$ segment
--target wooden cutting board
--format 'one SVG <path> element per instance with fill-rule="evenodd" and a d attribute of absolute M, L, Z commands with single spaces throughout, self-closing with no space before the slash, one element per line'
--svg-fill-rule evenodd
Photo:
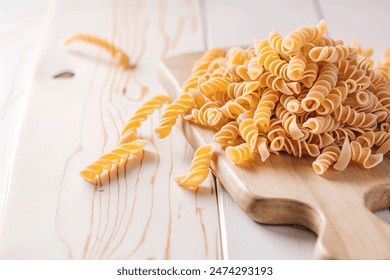
<path fill-rule="evenodd" d="M 382 163 L 373 169 L 367 170 L 353 163 L 343 172 L 337 171 L 330 168 L 323 177 L 316 175 L 312 169 L 311 165 L 313 158 L 307 157 L 299 158 L 284 154 L 279 156 L 273 155 L 264 163 L 258 159 L 242 165 L 236 165 L 227 160 L 223 152 L 219 151 L 212 163 L 211 169 L 237 204 L 255 221 L 266 224 L 287 224 L 303 226 L 315 232 L 318 236 L 314 253 L 316 258 L 323 259 L 390 259 L 390 226 L 372 213 L 383 208 L 390 206 L 390 160 L 387 156 Z M 191 69 L 195 61 L 200 58 L 201 53 L 192 53 L 173 57 L 166 60 L 162 63 L 160 70 L 160 78 L 172 97 L 176 97 L 180 94 L 183 83 L 190 75 Z M 191 145 L 196 148 L 207 143 L 213 143 L 213 132 L 209 130 L 190 123 L 180 118 L 177 124 L 180 128 Z"/>

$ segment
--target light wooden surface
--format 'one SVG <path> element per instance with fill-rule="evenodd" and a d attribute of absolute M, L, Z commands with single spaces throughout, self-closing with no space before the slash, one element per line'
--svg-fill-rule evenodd
<path fill-rule="evenodd" d="M 347 43 L 353 36 L 366 45 L 381 51 L 390 44 L 389 33 L 388 1 L 346 1 L 292 1 L 239 1 L 235 0 L 217 1 L 109 1 L 69 1 L 60 4 L 71 17 L 61 16 L 68 25 L 57 30 L 58 24 L 45 32 L 57 33 L 49 38 L 48 54 L 45 59 L 41 56 L 35 72 L 49 92 L 62 96 L 68 93 L 69 100 L 76 97 L 92 100 L 87 106 L 86 117 L 93 120 L 94 109 L 102 104 L 108 137 L 105 146 L 99 124 L 83 121 L 84 138 L 83 163 L 77 154 L 66 170 L 66 179 L 72 175 L 76 181 L 78 169 L 115 144 L 117 134 L 127 117 L 139 106 L 140 102 L 124 101 L 118 93 L 126 86 L 126 95 L 136 100 L 149 89 L 149 96 L 163 91 L 154 74 L 158 59 L 187 51 L 195 51 L 214 46 L 248 45 L 256 38 L 265 37 L 272 27 L 285 34 L 298 26 L 315 23 L 324 16 L 328 23 L 330 35 L 343 38 Z M 12 101 L 12 109 L 4 110 L 7 100 L 21 100 L 31 73 L 29 66 L 33 60 L 36 43 L 40 41 L 38 34 L 42 29 L 42 20 L 47 0 L 15 1 L 7 0 L 0 5 L 0 29 L 3 41 L 0 45 L 0 57 L 3 63 L 0 87 L 0 109 L 3 116 L 0 122 L 0 212 L 6 207 L 6 218 L 11 217 L 1 229 L 11 234 L 20 229 L 12 218 L 21 217 L 21 221 L 28 220 L 23 231 L 1 241 L 6 244 L 8 253 L 0 256 L 8 258 L 68 258 L 70 251 L 73 258 L 82 258 L 81 248 L 85 243 L 84 218 L 91 214 L 92 195 L 88 185 L 68 180 L 58 183 L 64 171 L 56 157 L 51 156 L 49 164 L 45 162 L 48 152 L 44 157 L 19 154 L 19 162 L 24 157 L 35 163 L 28 166 L 22 164 L 19 174 L 35 175 L 36 180 L 25 179 L 24 185 L 8 180 L 13 156 L 11 148 L 17 140 L 11 133 L 16 129 L 23 109 Z M 157 164 L 143 164 L 140 172 L 136 197 L 132 183 L 128 184 L 129 196 L 126 206 L 123 199 L 119 204 L 121 210 L 134 209 L 128 233 L 131 240 L 125 241 L 127 248 L 119 248 L 127 253 L 111 256 L 115 258 L 124 258 L 140 244 L 138 251 L 130 258 L 166 258 L 168 227 L 171 231 L 170 258 L 206 258 L 257 259 L 305 259 L 313 257 L 315 235 L 308 231 L 285 226 L 266 226 L 255 223 L 234 203 L 217 181 L 218 204 L 214 202 L 216 193 L 198 199 L 199 212 L 195 210 L 194 195 L 180 189 L 164 174 L 171 162 L 170 152 L 175 157 L 174 174 L 178 174 L 189 166 L 193 150 L 188 145 L 183 153 L 172 149 L 186 142 L 175 129 L 173 138 L 162 141 L 155 139 L 160 151 L 160 167 L 156 168 Z M 65 50 L 58 46 L 68 32 L 94 32 L 118 43 L 137 60 L 143 58 L 136 72 L 124 74 L 111 65 L 107 54 L 91 46 L 76 44 Z M 116 198 L 115 186 L 111 186 L 110 212 L 105 212 L 108 201 L 100 200 L 100 193 L 96 196 L 94 232 L 90 241 L 104 240 L 103 233 L 107 224 L 106 236 L 115 220 L 116 212 L 113 207 Z M 69 136 L 68 132 L 81 124 L 74 112 L 81 108 L 74 105 L 71 116 L 63 117 L 63 124 L 72 119 L 73 128 L 56 128 L 60 135 L 40 135 L 36 132 L 25 135 L 48 139 L 45 143 L 52 149 L 66 142 L 60 149 L 63 155 L 80 132 Z M 78 70 L 74 80 L 59 80 L 55 83 L 44 77 L 48 73 L 72 69 L 74 65 Z M 62 191 L 60 223 L 54 222 L 53 214 L 59 191 Z M 142 134 L 149 138 L 159 116 L 155 116 L 152 122 L 146 123 Z M 150 176 L 157 168 L 155 191 L 150 192 Z M 85 258 L 98 258 L 100 246 L 94 245 L 94 251 L 86 254 Z M 378 216 L 389 223 L 390 213 L 388 209 L 378 212 Z M 36 249 L 37 254 L 17 253 L 21 245 L 31 252 Z M 189 250 L 191 242 L 203 250 Z M 27 190 L 20 201 L 15 201 L 23 190 Z M 50 142 L 61 137 L 65 139 L 56 144 Z M 82 188 L 82 196 L 71 196 Z M 151 193 L 155 196 L 151 211 Z M 179 206 L 166 201 L 180 201 Z M 104 213 L 100 220 L 100 232 L 98 213 Z M 47 175 L 44 170 L 46 165 L 50 167 Z M 20 190 L 9 193 L 14 186 Z M 64 244 L 70 242 L 71 252 Z M 145 239 L 140 238 L 146 227 Z M 54 63 L 58 55 L 63 59 Z M 3 203 L 8 195 L 10 203 Z M 106 101 L 110 92 L 113 99 Z M 130 170 L 127 177 L 134 179 Z M 109 122 L 109 113 L 115 114 Z M 119 111 L 113 107 L 120 103 Z M 51 254 L 57 249 L 62 253 Z M 382 55 L 376 51 L 376 59 Z M 101 102 L 93 98 L 103 97 Z M 26 235 L 32 229 L 33 236 Z M 43 107 L 49 107 L 49 100 Z M 102 9 L 106 16 L 99 14 Z M 50 20 L 58 22 L 54 16 Z M 240 29 L 245 25 L 245 33 Z M 28 95 L 35 91 L 31 88 Z M 15 239 L 21 240 L 20 246 Z M 18 32 L 9 32 L 12 28 Z M 59 70 L 58 65 L 65 66 Z"/>
<path fill-rule="evenodd" d="M 12 161 L 15 148 L 15 141 L 23 112 L 26 94 L 25 94 L 29 81 L 32 62 L 35 55 L 38 38 L 40 36 L 42 27 L 46 0 L 38 0 L 34 1 L 22 0 L 17 3 L 12 0 L 3 0 L 0 6 L 0 62 L 2 66 L 0 68 L 0 223 L 4 207 L 8 189 L 9 172 L 12 166 Z"/>
<path fill-rule="evenodd" d="M 33 75 L 33 82 L 29 90 L 29 98 L 11 176 L 6 209 L 2 225 L 0 254 L 1 258 L 47 258 L 180 259 L 221 259 L 220 239 L 216 195 L 211 179 L 206 181 L 203 189 L 197 192 L 189 192 L 178 187 L 170 175 L 184 173 L 189 167 L 193 151 L 181 134 L 174 131 L 172 137 L 161 141 L 151 132 L 158 119 L 158 113 L 141 129 L 141 134 L 148 142 L 143 156 L 127 164 L 126 173 L 122 170 L 117 178 L 112 178 L 110 185 L 96 189 L 78 176 L 78 172 L 102 153 L 113 149 L 117 143 L 119 131 L 134 110 L 146 99 L 163 91 L 154 73 L 161 58 L 175 53 L 176 48 L 183 52 L 202 48 L 202 38 L 196 1 L 175 2 L 171 1 L 82 1 L 65 1 L 56 3 L 49 7 L 49 19 Z M 75 44 L 66 49 L 61 46 L 62 41 L 73 32 L 85 32 L 107 38 L 125 49 L 138 65 L 136 69 L 124 72 L 117 68 L 105 52 L 84 44 Z M 53 79 L 53 75 L 68 69 L 76 74 L 72 79 Z"/>

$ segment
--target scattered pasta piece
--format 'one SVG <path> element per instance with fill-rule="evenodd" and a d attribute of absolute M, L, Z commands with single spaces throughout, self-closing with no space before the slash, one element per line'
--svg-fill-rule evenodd
<path fill-rule="evenodd" d="M 207 177 L 209 173 L 209 169 L 211 161 L 212 156 L 215 150 L 215 144 L 209 144 L 200 147 L 196 151 L 193 158 L 190 168 L 189 172 L 187 174 L 179 175 L 175 177 L 176 182 L 181 186 L 188 188 L 197 188 Z"/>
<path fill-rule="evenodd" d="M 80 176 L 84 178 L 87 181 L 95 185 L 97 184 L 102 177 L 108 175 L 110 171 L 116 170 L 122 165 L 129 159 L 133 156 L 138 156 L 142 151 L 146 143 L 146 140 L 135 140 L 135 141 L 128 143 L 123 144 L 118 147 L 110 152 L 101 156 L 97 161 L 83 169 L 80 173 Z"/>
<path fill-rule="evenodd" d="M 141 122 L 145 121 L 149 115 L 151 115 L 156 109 L 160 109 L 165 103 L 170 103 L 171 99 L 165 95 L 157 95 L 152 98 L 143 104 L 134 114 L 130 119 L 124 128 L 121 134 L 121 138 L 120 139 L 119 144 L 130 142 L 137 139 L 137 129 L 141 126 Z"/>
<path fill-rule="evenodd" d="M 75 41 L 82 41 L 94 44 L 100 46 L 110 52 L 110 53 L 116 60 L 119 66 L 123 67 L 125 69 L 132 67 L 130 60 L 127 54 L 123 51 L 118 48 L 113 44 L 103 39 L 97 37 L 82 33 L 77 33 L 72 35 L 67 39 L 65 40 L 64 45 L 68 45 L 74 42 Z"/>
<path fill-rule="evenodd" d="M 81 171 L 80 174 L 86 181 L 96 185 L 103 176 L 107 175 L 110 171 L 117 170 L 121 164 L 124 164 L 130 157 L 139 155 L 147 141 L 138 139 L 137 130 L 141 125 L 142 122 L 157 109 L 161 108 L 166 103 L 172 102 L 168 96 L 162 95 L 156 95 L 142 105 L 129 120 L 122 132 L 118 147 L 109 153 L 102 156 L 95 162 Z"/>

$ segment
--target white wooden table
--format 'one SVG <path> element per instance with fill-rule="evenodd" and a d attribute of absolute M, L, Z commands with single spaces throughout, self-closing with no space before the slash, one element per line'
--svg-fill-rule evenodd
<path fill-rule="evenodd" d="M 168 139 L 160 140 L 152 133 L 158 121 L 158 113 L 142 127 L 141 135 L 149 141 L 143 157 L 127 165 L 126 174 L 114 179 L 109 186 L 95 189 L 78 177 L 78 171 L 101 154 L 115 147 L 121 127 L 142 102 L 151 96 L 164 91 L 156 75 L 160 60 L 171 55 L 217 47 L 251 44 L 254 38 L 265 38 L 272 28 L 284 34 L 300 26 L 316 24 L 322 17 L 327 21 L 330 35 L 350 42 L 355 37 L 365 46 L 374 47 L 376 60 L 390 44 L 389 1 L 360 1 L 315 0 L 241 1 L 237 0 L 135 1 L 116 0 L 56 1 L 3 0 L 0 5 L 0 218 L 0 258 L 89 259 L 311 259 L 316 236 L 309 231 L 287 226 L 265 226 L 253 222 L 235 205 L 219 183 L 211 176 L 204 184 L 202 190 L 194 193 L 178 187 L 171 176 L 187 171 L 194 152 L 177 128 Z M 115 67 L 105 52 L 88 45 L 76 43 L 65 50 L 61 45 L 63 39 L 73 32 L 87 32 L 109 39 L 123 48 L 137 64 L 137 69 L 125 72 Z M 74 72 L 75 76 L 70 79 L 53 79 L 54 75 L 66 70 Z M 387 208 L 377 214 L 389 223 L 390 213 Z"/>

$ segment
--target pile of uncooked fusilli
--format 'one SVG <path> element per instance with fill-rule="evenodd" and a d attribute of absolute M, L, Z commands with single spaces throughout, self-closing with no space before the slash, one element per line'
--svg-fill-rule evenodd
<path fill-rule="evenodd" d="M 185 83 L 182 94 L 165 108 L 156 132 L 161 139 L 169 134 L 177 119 L 181 115 L 188 121 L 207 127 L 215 131 L 214 140 L 223 147 L 227 158 L 237 164 L 253 158 L 257 153 L 263 162 L 273 153 L 285 152 L 299 157 L 306 155 L 316 158 L 313 163 L 313 169 L 318 174 L 323 174 L 332 164 L 336 170 L 344 170 L 352 160 L 367 168 L 372 168 L 381 162 L 390 149 L 390 48 L 385 54 L 384 61 L 375 64 L 371 58 L 372 49 L 364 49 L 356 42 L 347 47 L 341 40 L 335 40 L 325 36 L 326 30 L 326 23 L 322 20 L 317 26 L 299 28 L 283 38 L 277 31 L 271 31 L 268 38 L 260 41 L 256 40 L 249 48 L 213 49 L 206 52 L 193 68 L 192 75 Z M 188 187 L 197 187 L 207 176 L 212 154 L 215 149 L 215 144 L 209 144 L 197 150 L 188 174 L 177 176 L 176 180 L 180 185 Z M 139 123 L 133 120 L 125 128 L 122 145 L 130 141 L 138 141 L 135 133 Z M 95 173 L 97 177 L 104 172 Z"/>

